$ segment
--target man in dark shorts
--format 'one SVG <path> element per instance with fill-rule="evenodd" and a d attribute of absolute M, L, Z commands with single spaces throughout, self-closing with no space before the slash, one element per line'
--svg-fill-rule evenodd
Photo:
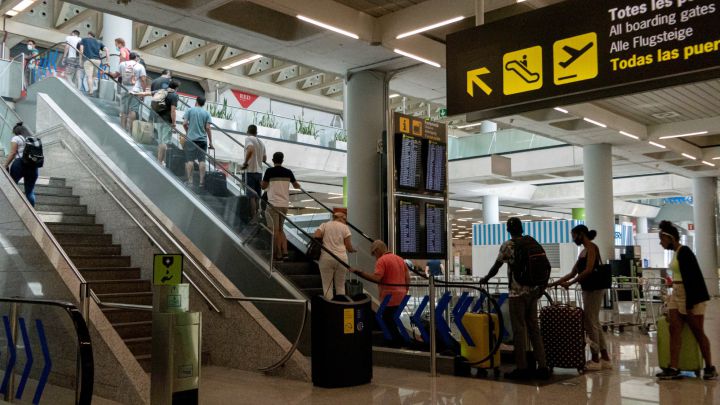
<path fill-rule="evenodd" d="M 190 109 L 185 113 L 183 126 L 186 132 L 187 139 L 184 146 L 186 162 L 187 185 L 192 188 L 193 184 L 193 163 L 196 159 L 199 163 L 199 189 L 202 190 L 204 186 L 204 180 L 206 168 L 206 153 L 208 148 L 212 149 L 211 118 L 210 114 L 203 108 L 206 102 L 205 97 L 198 97 L 196 101 L 196 106 Z"/>
<path fill-rule="evenodd" d="M 266 161 L 266 153 L 264 144 L 257 136 L 257 127 L 254 125 L 249 125 L 247 132 L 248 135 L 245 142 L 245 159 L 241 169 L 246 170 L 246 184 L 255 194 L 250 193 L 251 223 L 257 220 L 258 203 L 261 195 L 261 183 L 264 166 L 263 165 Z"/>

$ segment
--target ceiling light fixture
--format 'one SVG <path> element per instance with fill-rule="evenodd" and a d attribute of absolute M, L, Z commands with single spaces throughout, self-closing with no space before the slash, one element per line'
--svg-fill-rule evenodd
<path fill-rule="evenodd" d="M 455 211 L 457 212 L 469 212 L 474 210 L 472 209 L 461 209 L 459 210 Z"/>
<path fill-rule="evenodd" d="M 702 163 L 708 166 L 715 167 L 716 165 L 710 162 L 704 161 L 703 159 Z"/>
<path fill-rule="evenodd" d="M 359 39 L 359 35 L 344 30 L 324 23 L 302 15 L 297 15 L 297 18 L 307 22 L 321 27 L 334 32 L 350 37 L 354 39 Z"/>
<path fill-rule="evenodd" d="M 604 124 L 600 122 L 584 117 L 583 120 L 587 122 L 591 123 L 595 125 L 603 128 L 607 128 L 607 125 Z"/>
<path fill-rule="evenodd" d="M 423 32 L 431 30 L 442 26 L 451 24 L 460 21 L 465 18 L 462 16 L 459 16 L 446 20 L 430 25 L 420 28 L 404 33 L 398 35 L 395 39 L 400 39 L 417 34 Z"/>
<path fill-rule="evenodd" d="M 343 196 L 336 196 L 334 197 L 329 197 L 328 200 L 331 200 L 342 199 L 345 197 Z"/>
<path fill-rule="evenodd" d="M 479 123 L 475 123 L 458 126 L 455 128 L 459 129 L 463 129 L 472 127 L 481 126 L 482 124 L 482 122 L 477 122 Z"/>
<path fill-rule="evenodd" d="M 698 159 L 694 156 L 684 153 L 682 153 L 682 157 L 683 156 L 689 159 L 693 160 L 697 160 Z"/>
<path fill-rule="evenodd" d="M 419 61 L 430 65 L 439 68 L 442 66 L 439 63 L 426 59 L 417 55 L 415 55 L 399 49 L 394 49 L 394 52 L 412 59 L 418 60 Z"/>
<path fill-rule="evenodd" d="M 556 107 L 553 109 L 555 110 L 562 113 L 567 114 L 569 114 L 568 110 L 562 109 L 564 108 Z"/>
<path fill-rule="evenodd" d="M 400 96 L 400 94 L 394 93 L 395 94 L 390 94 L 389 97 L 390 99 L 395 98 Z"/>
<path fill-rule="evenodd" d="M 700 135 L 704 135 L 708 133 L 708 131 L 697 131 L 699 132 L 694 132 L 682 134 L 665 136 L 660 137 L 659 139 L 667 139 L 685 137 L 695 136 Z"/>
<path fill-rule="evenodd" d="M 263 57 L 263 56 L 258 54 L 251 57 L 246 58 L 233 63 L 225 66 L 220 69 L 224 70 L 226 70 L 248 63 L 254 61 Z"/>
<path fill-rule="evenodd" d="M 713 157 L 712 160 L 720 160 L 720 156 L 718 157 Z"/>
<path fill-rule="evenodd" d="M 619 131 L 619 133 L 630 138 L 637 140 L 639 139 L 639 137 L 635 135 L 628 133 L 624 131 Z"/>
<path fill-rule="evenodd" d="M 652 141 L 649 141 L 648 143 L 653 146 L 664 149 L 666 148 L 666 146 Z"/>
<path fill-rule="evenodd" d="M 10 10 L 6 11 L 6 15 L 11 16 L 15 16 L 26 9 L 33 4 L 36 0 L 23 0 Z"/>

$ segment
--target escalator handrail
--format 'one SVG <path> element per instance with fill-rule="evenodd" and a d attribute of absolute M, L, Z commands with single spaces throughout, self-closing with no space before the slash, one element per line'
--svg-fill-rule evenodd
<path fill-rule="evenodd" d="M 42 55 L 47 54 L 49 50 L 58 46 L 64 44 L 76 50 L 76 51 L 81 59 L 82 56 L 77 48 L 66 42 L 60 42 L 51 46 L 46 50 L 33 57 L 32 57 L 27 60 L 41 59 Z M 329 213 L 333 213 L 333 210 L 307 191 L 301 188 L 299 191 L 311 199 Z M 214 132 L 219 131 L 233 142 L 244 149 L 246 147 L 232 136 L 213 122 L 211 122 Z M 372 242 L 374 239 L 356 226 L 348 221 L 347 225 L 365 239 Z M 128 89 L 118 79 L 110 78 L 114 81 L 126 91 L 130 93 Z M 192 107 L 178 96 L 178 101 L 188 108 Z M 87 60 L 97 68 L 103 70 L 91 60 Z M 248 135 L 247 133 L 240 131 L 236 131 L 243 135 Z M 268 162 L 263 162 L 268 167 L 272 167 Z M 171 130 L 180 134 L 180 133 L 173 128 Z"/>

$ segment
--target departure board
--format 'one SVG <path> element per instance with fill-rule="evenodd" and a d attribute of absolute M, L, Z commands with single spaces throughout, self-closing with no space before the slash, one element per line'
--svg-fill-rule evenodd
<path fill-rule="evenodd" d="M 409 135 L 403 135 L 400 147 L 398 183 L 401 188 L 417 189 L 420 188 L 422 175 L 421 171 L 422 163 L 422 140 Z"/>
<path fill-rule="evenodd" d="M 398 238 L 399 254 L 404 255 L 409 257 L 421 253 L 421 226 L 420 222 L 421 216 L 420 214 L 421 206 L 419 202 L 404 200 L 398 200 Z"/>
<path fill-rule="evenodd" d="M 446 187 L 446 144 L 430 140 L 428 143 L 425 178 L 426 182 L 425 186 L 426 190 L 440 193 L 445 191 Z"/>
<path fill-rule="evenodd" d="M 446 233 L 446 224 L 445 222 L 446 212 L 444 204 L 426 203 L 425 208 L 425 231 L 426 253 L 429 259 L 434 255 L 441 256 L 445 254 L 445 247 L 447 242 Z"/>

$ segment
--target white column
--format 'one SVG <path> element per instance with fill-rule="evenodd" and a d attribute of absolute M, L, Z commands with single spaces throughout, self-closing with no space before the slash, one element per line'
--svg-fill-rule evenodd
<path fill-rule="evenodd" d="M 485 3 L 484 5 L 485 0 L 475 0 L 475 22 L 476 26 L 479 26 L 484 24 Z"/>
<path fill-rule="evenodd" d="M 637 217 L 637 233 L 640 234 L 647 234 L 648 232 L 648 218 L 646 217 Z"/>
<path fill-rule="evenodd" d="M 490 121 L 482 121 L 480 129 L 482 134 L 483 133 L 487 133 L 496 132 L 497 130 L 497 123 Z"/>
<path fill-rule="evenodd" d="M 599 247 L 603 261 L 614 259 L 614 224 L 612 162 L 612 145 L 604 144 L 585 145 L 583 149 L 584 165 L 584 194 L 586 213 L 586 225 L 591 229 L 595 229 L 598 233 L 595 242 Z"/>
<path fill-rule="evenodd" d="M 116 38 L 121 38 L 125 40 L 127 49 L 132 49 L 134 44 L 133 41 L 133 24 L 132 20 L 131 20 L 106 13 L 103 14 L 103 28 L 101 38 L 101 40 L 108 50 L 110 54 L 118 54 L 115 50 L 114 42 Z M 119 56 L 113 56 L 109 58 L 110 69 L 114 71 L 117 67 L 119 60 Z"/>
<path fill-rule="evenodd" d="M 496 195 L 487 195 L 483 197 L 483 218 L 484 224 L 496 224 L 500 223 L 499 218 L 499 197 Z"/>
<path fill-rule="evenodd" d="M 718 296 L 718 273 L 717 250 L 716 221 L 717 191 L 717 179 L 713 177 L 693 178 L 693 212 L 695 228 L 695 252 L 709 291 L 711 296 Z"/>

